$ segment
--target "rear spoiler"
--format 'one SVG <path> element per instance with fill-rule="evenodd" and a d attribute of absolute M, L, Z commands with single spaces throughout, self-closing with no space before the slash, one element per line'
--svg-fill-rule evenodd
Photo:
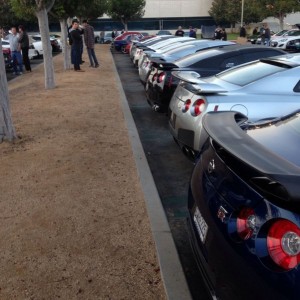
<path fill-rule="evenodd" d="M 274 195 L 283 202 L 296 202 L 300 204 L 300 168 L 272 152 L 252 138 L 236 124 L 241 120 L 247 120 L 247 118 L 240 113 L 231 111 L 229 112 L 219 112 L 210 112 L 204 115 L 202 121 L 203 127 L 212 140 L 229 153 L 236 158 L 257 171 L 257 176 L 250 178 L 250 183 L 260 190 L 265 195 Z"/>
<path fill-rule="evenodd" d="M 173 71 L 172 74 L 174 76 L 185 82 L 192 84 L 193 84 L 193 90 L 195 90 L 199 92 L 200 93 L 211 94 L 228 92 L 224 88 L 216 84 L 208 83 L 200 79 L 201 75 L 199 73 L 192 71 Z"/>

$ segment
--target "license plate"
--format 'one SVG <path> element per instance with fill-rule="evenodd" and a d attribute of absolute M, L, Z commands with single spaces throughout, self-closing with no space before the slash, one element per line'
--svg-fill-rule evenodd
<path fill-rule="evenodd" d="M 208 226 L 206 223 L 199 210 L 197 206 L 196 208 L 193 219 L 195 224 L 200 238 L 202 242 L 203 243 L 204 243 L 207 235 L 208 230 Z"/>

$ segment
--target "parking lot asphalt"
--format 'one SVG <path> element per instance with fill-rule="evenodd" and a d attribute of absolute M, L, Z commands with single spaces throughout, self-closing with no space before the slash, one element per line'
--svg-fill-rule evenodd
<path fill-rule="evenodd" d="M 159 195 L 166 214 L 173 237 L 188 284 L 193 299 L 209 299 L 208 295 L 195 261 L 193 255 L 189 242 L 186 223 L 187 211 L 187 201 L 188 185 L 193 167 L 193 163 L 188 160 L 182 153 L 173 140 L 168 128 L 168 120 L 166 115 L 152 111 L 146 99 L 143 85 L 140 83 L 137 69 L 133 65 L 128 55 L 124 55 L 119 53 L 113 53 L 114 60 L 120 77 L 127 100 L 140 137 Z"/>

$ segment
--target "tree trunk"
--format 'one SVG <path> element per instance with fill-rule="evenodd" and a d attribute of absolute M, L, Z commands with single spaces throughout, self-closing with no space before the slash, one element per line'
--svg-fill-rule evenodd
<path fill-rule="evenodd" d="M 13 125 L 11 115 L 9 101 L 9 97 L 8 86 L 5 67 L 4 59 L 2 49 L 2 44 L 0 44 L 0 107 L 1 105 L 0 114 L 0 134 L 1 140 L 4 137 L 11 141 L 16 138 L 16 134 L 15 129 Z"/>
<path fill-rule="evenodd" d="M 60 18 L 59 23 L 60 21 L 61 33 L 62 51 L 64 59 L 64 70 L 67 70 L 71 68 L 70 50 L 70 46 L 68 44 L 68 39 L 67 20 L 65 19 L 61 19 Z"/>
<path fill-rule="evenodd" d="M 281 30 L 285 29 L 284 28 L 284 20 L 285 14 L 281 13 L 279 15 L 279 21 Z"/>
<path fill-rule="evenodd" d="M 45 87 L 46 89 L 50 89 L 55 88 L 54 70 L 52 54 L 52 47 L 50 41 L 49 25 L 48 21 L 48 17 L 46 8 L 42 8 L 42 9 L 36 12 L 36 13 L 38 20 L 41 37 L 43 49 L 44 68 L 45 80 Z"/>

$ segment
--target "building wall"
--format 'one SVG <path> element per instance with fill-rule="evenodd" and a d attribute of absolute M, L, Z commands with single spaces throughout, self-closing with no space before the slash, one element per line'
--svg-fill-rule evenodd
<path fill-rule="evenodd" d="M 209 16 L 208 12 L 212 4 L 212 0 L 146 0 L 145 13 L 144 18 L 155 18 L 178 17 L 190 17 Z"/>

